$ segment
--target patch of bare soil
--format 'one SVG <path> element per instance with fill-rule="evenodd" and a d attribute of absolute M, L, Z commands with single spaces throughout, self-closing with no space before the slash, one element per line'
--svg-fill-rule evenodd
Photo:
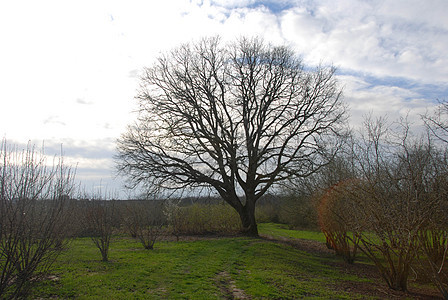
<path fill-rule="evenodd" d="M 375 266 L 363 263 L 348 264 L 341 259 L 340 261 L 329 261 L 325 260 L 325 263 L 337 269 L 346 274 L 355 276 L 362 278 L 369 279 L 369 282 L 343 281 L 339 282 L 338 285 L 333 287 L 334 289 L 346 292 L 353 295 L 353 298 L 361 298 L 364 296 L 381 299 L 443 299 L 435 288 L 425 287 L 418 287 L 411 285 L 408 292 L 395 291 L 390 289 L 381 277 Z M 320 242 L 308 240 L 281 238 L 275 238 L 271 236 L 262 236 L 263 239 L 269 240 L 290 245 L 300 250 L 308 252 L 323 258 L 335 255 L 333 250 L 327 248 L 325 244 Z"/>
<path fill-rule="evenodd" d="M 251 298 L 247 296 L 243 290 L 237 288 L 234 281 L 231 278 L 228 272 L 225 271 L 219 272 L 216 277 L 216 283 L 219 288 L 221 292 L 221 293 L 225 295 L 224 299 L 249 299 Z"/>

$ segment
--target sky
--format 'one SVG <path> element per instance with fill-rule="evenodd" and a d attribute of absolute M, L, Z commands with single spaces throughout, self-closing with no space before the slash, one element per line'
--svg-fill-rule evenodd
<path fill-rule="evenodd" d="M 117 139 L 136 118 L 136 102 L 134 98 L 139 84 L 138 76 L 144 67 L 150 66 L 160 54 L 183 43 L 209 36 L 219 35 L 228 42 L 240 36 L 259 36 L 274 44 L 290 46 L 300 55 L 307 66 L 334 65 L 338 69 L 337 76 L 349 109 L 351 126 L 360 126 L 365 115 L 386 116 L 391 120 L 407 115 L 411 121 L 418 122 L 419 115 L 431 110 L 438 100 L 446 100 L 448 92 L 448 0 L 396 0 L 384 1 L 328 0 L 316 1 L 284 0 L 228 0 L 102 1 L 66 0 L 48 1 L 0 0 L 0 98 L 1 104 L 0 135 L 10 143 L 22 146 L 29 142 L 44 146 L 48 155 L 58 154 L 63 148 L 64 162 L 77 168 L 76 178 L 86 190 L 114 192 L 123 198 L 134 193 L 123 189 L 123 178 L 117 177 L 113 158 Z"/>

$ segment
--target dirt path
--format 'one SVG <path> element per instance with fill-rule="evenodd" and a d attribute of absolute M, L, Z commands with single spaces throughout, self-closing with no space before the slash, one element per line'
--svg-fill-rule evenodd
<path fill-rule="evenodd" d="M 223 272 L 218 273 L 216 277 L 216 283 L 219 288 L 224 295 L 226 295 L 224 299 L 249 299 L 251 298 L 247 296 L 243 290 L 237 288 L 234 281 L 231 278 L 229 273 L 225 271 L 221 271 Z"/>
<path fill-rule="evenodd" d="M 340 281 L 333 289 L 343 291 L 353 296 L 353 298 L 358 299 L 366 297 L 380 299 L 443 299 L 439 294 L 437 290 L 425 287 L 417 287 L 411 285 L 408 292 L 403 292 L 391 290 L 386 284 L 379 274 L 375 266 L 364 263 L 347 264 L 341 259 L 337 261 L 332 260 L 330 262 L 324 258 L 323 262 L 332 267 L 340 270 L 340 272 L 371 280 L 368 282 Z M 282 237 L 275 237 L 267 235 L 261 235 L 260 238 L 272 242 L 286 244 L 298 249 L 323 258 L 333 257 L 335 255 L 333 250 L 327 248 L 325 244 L 317 241 L 301 239 L 293 239 Z M 216 279 L 216 284 L 225 296 L 225 299 L 251 299 L 243 290 L 237 288 L 234 281 L 232 281 L 230 275 L 224 271 L 217 274 Z M 191 241 L 207 239 L 218 239 L 222 237 L 218 235 L 211 235 L 209 236 L 182 236 L 180 240 L 187 241 Z"/>

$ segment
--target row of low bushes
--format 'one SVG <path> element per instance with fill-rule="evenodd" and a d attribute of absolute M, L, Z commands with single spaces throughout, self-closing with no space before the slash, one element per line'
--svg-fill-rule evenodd
<path fill-rule="evenodd" d="M 90 237 L 100 250 L 104 261 L 108 260 L 108 249 L 112 234 L 126 234 L 139 240 L 145 249 L 152 249 L 157 240 L 174 235 L 178 240 L 180 236 L 217 234 L 222 235 L 233 235 L 241 232 L 241 221 L 237 212 L 225 202 L 215 199 L 210 203 L 187 201 L 190 203 L 171 201 L 137 200 L 120 201 L 96 199 L 92 200 L 70 200 L 71 213 L 67 217 L 67 223 L 71 224 L 69 235 L 75 237 Z M 287 223 L 291 227 L 316 228 L 315 209 L 311 202 L 303 198 L 301 202 L 292 197 L 285 197 L 261 201 L 257 207 L 256 214 L 258 222 L 275 222 Z"/>
<path fill-rule="evenodd" d="M 163 235 L 174 235 L 178 237 L 184 235 L 204 235 L 211 234 L 232 235 L 241 231 L 241 221 L 237 212 L 225 202 L 219 200 L 212 203 L 178 203 L 167 201 L 135 200 L 118 201 L 92 200 L 70 200 L 71 214 L 67 216 L 67 222 L 70 226 L 70 235 L 76 237 L 89 237 L 95 234 L 93 229 L 86 220 L 87 215 L 97 214 L 102 216 L 110 214 L 107 226 L 113 228 L 114 233 L 124 233 L 136 237 L 137 227 L 141 224 L 163 227 Z M 261 201 L 256 208 L 256 218 L 258 223 L 269 222 L 287 224 L 292 228 L 313 229 L 318 229 L 315 205 L 312 201 L 306 198 L 296 198 L 289 196 L 267 201 Z M 115 212 L 99 211 L 101 209 Z"/>
<path fill-rule="evenodd" d="M 258 223 L 274 223 L 287 224 L 292 229 L 304 229 L 317 230 L 319 229 L 317 215 L 316 205 L 313 198 L 303 195 L 290 193 L 290 194 L 279 197 L 277 199 L 270 201 L 260 201 L 256 208 L 256 218 Z"/>
<path fill-rule="evenodd" d="M 170 204 L 166 206 L 165 211 L 171 233 L 177 236 L 182 235 L 198 235 L 214 233 L 215 234 L 234 234 L 241 231 L 241 222 L 239 216 L 235 210 L 225 203 L 219 204 L 194 204 L 182 207 Z"/>
<path fill-rule="evenodd" d="M 97 217 L 108 215 L 109 220 L 107 226 L 112 227 L 115 233 L 125 233 L 135 237 L 138 226 L 142 225 L 149 226 L 157 226 L 163 228 L 165 234 L 172 234 L 177 236 L 186 235 L 196 235 L 217 234 L 230 235 L 240 232 L 241 228 L 241 222 L 239 216 L 236 211 L 227 204 L 223 202 L 216 204 L 209 204 L 195 203 L 187 205 L 181 205 L 163 201 L 150 201 L 146 200 L 136 201 L 132 200 L 124 201 L 105 200 L 81 201 L 72 200 L 72 214 L 68 217 L 67 222 L 71 224 L 71 236 L 80 237 L 88 237 L 94 234 L 94 230 L 86 221 L 86 217 L 89 213 L 98 215 Z"/>

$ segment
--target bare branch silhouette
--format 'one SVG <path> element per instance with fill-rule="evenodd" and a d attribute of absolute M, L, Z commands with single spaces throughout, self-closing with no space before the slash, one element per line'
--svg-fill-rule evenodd
<path fill-rule="evenodd" d="M 256 201 L 275 184 L 293 176 L 307 176 L 315 172 L 329 161 L 337 146 L 326 147 L 331 137 L 340 132 L 346 110 L 341 101 L 341 91 L 337 86 L 333 67 L 319 67 L 314 70 L 307 70 L 290 48 L 269 45 L 256 38 L 244 38 L 223 46 L 218 37 L 204 39 L 196 43 L 183 45 L 160 57 L 152 67 L 146 68 L 137 97 L 140 107 L 138 119 L 118 141 L 118 170 L 127 176 L 133 185 L 156 186 L 171 189 L 206 186 L 211 187 L 239 213 L 244 230 L 251 235 L 258 235 L 254 214 Z"/>

